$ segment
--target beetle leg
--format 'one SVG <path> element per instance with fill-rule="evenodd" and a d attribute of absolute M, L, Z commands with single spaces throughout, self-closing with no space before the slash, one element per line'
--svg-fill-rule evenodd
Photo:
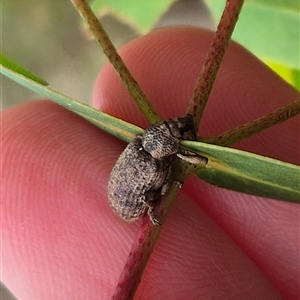
<path fill-rule="evenodd" d="M 157 218 L 155 217 L 154 213 L 153 208 L 151 209 L 149 208 L 147 212 L 150 218 L 150 219 L 154 225 L 162 226 L 161 225 L 161 224 Z"/>
<path fill-rule="evenodd" d="M 145 204 L 147 208 L 147 213 L 150 218 L 150 219 L 154 225 L 156 225 L 160 226 L 161 224 L 155 216 L 154 211 L 155 206 L 155 202 L 153 202 L 153 200 L 155 193 L 148 193 L 148 194 L 146 197 L 145 194 L 142 198 L 142 200 Z"/>
<path fill-rule="evenodd" d="M 207 158 L 196 153 L 191 151 L 180 148 L 176 155 L 183 160 L 188 162 L 192 164 L 198 165 L 199 164 L 204 165 L 208 163 L 208 158 Z"/>
<path fill-rule="evenodd" d="M 171 163 L 168 167 L 167 174 L 166 172 L 165 182 L 161 189 L 160 194 L 161 195 L 163 196 L 164 195 L 168 192 L 171 187 L 171 186 L 173 182 L 172 178 L 173 174 L 172 175 L 172 170 Z"/>

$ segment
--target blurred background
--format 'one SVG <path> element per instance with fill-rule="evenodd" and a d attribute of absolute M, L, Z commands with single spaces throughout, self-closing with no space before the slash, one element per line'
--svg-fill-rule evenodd
<path fill-rule="evenodd" d="M 2 29 L 1 52 L 5 55 L 47 81 L 53 89 L 86 103 L 90 103 L 94 81 L 102 66 L 107 60 L 98 46 L 90 37 L 79 16 L 70 1 L 33 0 L 29 1 L 16 0 L 12 1 L 2 0 L 1 23 Z M 233 37 L 283 76 L 286 80 L 299 89 L 299 0 L 246 0 L 235 31 Z M 181 24 L 197 26 L 215 30 L 218 21 L 224 5 L 225 0 L 155 0 L 148 2 L 136 0 L 119 1 L 115 0 L 90 1 L 97 11 L 106 30 L 117 48 L 140 35 L 144 34 L 153 28 Z M 40 97 L 1 75 L 1 106 L 3 110 L 15 104 Z"/>
<path fill-rule="evenodd" d="M 107 59 L 97 44 L 90 37 L 79 16 L 70 1 L 44 1 L 36 0 L 26 1 L 16 0 L 12 1 L 4 0 L 2 7 L 2 53 L 19 64 L 25 67 L 35 74 L 47 81 L 53 89 L 86 103 L 90 103 L 94 82 L 99 71 Z M 188 0 L 174 3 L 172 8 L 165 12 L 165 16 L 156 20 L 156 26 L 167 26 L 173 19 L 182 24 L 181 20 L 188 24 L 213 28 L 214 22 L 202 1 Z M 103 25 L 117 48 L 142 34 L 137 28 L 120 19 L 114 14 L 110 14 L 108 10 L 101 15 Z M 5 109 L 24 101 L 40 98 L 38 95 L 22 87 L 1 75 L 1 87 L 2 109 Z"/>
<path fill-rule="evenodd" d="M 1 24 L 2 28 L 1 49 L 2 54 L 8 57 L 48 82 L 53 89 L 90 105 L 94 82 L 103 65 L 108 61 L 98 46 L 91 38 L 70 1 L 32 0 L 28 1 L 16 0 L 3 0 L 1 10 Z M 290 83 L 299 89 L 299 0 L 246 0 L 242 13 L 233 37 L 276 71 Z M 154 28 L 182 24 L 203 27 L 215 31 L 225 0 L 153 0 L 148 2 L 137 0 L 120 1 L 116 0 L 91 1 L 114 44 L 118 48 L 135 38 L 146 33 Z M 4 76 L 0 76 L 1 84 L 1 110 L 5 109 L 22 102 L 41 98 L 38 95 L 20 86 Z M 8 300 L 15 299 L 5 287 L 0 285 L 0 300 Z"/>

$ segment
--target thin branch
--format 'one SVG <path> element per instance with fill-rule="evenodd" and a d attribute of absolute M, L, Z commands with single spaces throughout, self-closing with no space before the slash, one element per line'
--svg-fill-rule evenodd
<path fill-rule="evenodd" d="M 162 226 L 153 225 L 148 215 L 146 213 L 142 219 L 142 224 L 135 239 L 121 275 L 119 278 L 118 284 L 112 299 L 115 300 L 126 300 L 133 299 L 149 259 L 160 233 Z M 180 189 L 178 182 L 183 182 L 190 174 L 194 172 L 196 166 L 179 160 L 174 168 L 175 172 L 175 177 L 178 181 L 174 182 L 168 195 L 162 199 L 158 206 L 155 209 L 155 214 L 159 217 L 159 221 L 163 224 L 167 218 L 167 216 L 175 200 Z"/>
<path fill-rule="evenodd" d="M 142 224 L 139 229 L 138 233 L 133 243 L 130 253 L 127 258 L 122 272 L 119 278 L 117 288 L 116 286 L 115 292 L 112 298 L 114 300 L 126 300 L 133 299 L 140 282 L 143 274 L 160 233 L 162 226 L 154 225 L 146 213 L 142 219 Z M 158 209 L 161 213 L 156 213 L 159 217 L 160 222 L 164 223 L 168 212 L 176 198 L 178 191 L 178 185 L 177 188 L 173 185 L 171 189 L 171 193 L 164 199 L 161 204 L 168 205 L 168 208 Z"/>
<path fill-rule="evenodd" d="M 148 216 L 149 215 L 145 215 L 142 220 L 142 224 L 136 237 L 131 249 L 130 253 L 127 258 L 126 263 L 120 276 L 118 282 L 116 289 L 112 298 L 114 300 L 126 300 L 133 299 L 136 291 L 141 280 L 142 276 L 154 247 L 160 231 L 162 227 L 153 225 Z M 145 241 L 150 241 L 147 245 Z"/>
<path fill-rule="evenodd" d="M 142 112 L 147 118 L 150 123 L 153 124 L 162 121 L 162 119 L 157 113 L 152 105 L 149 101 L 144 93 L 141 89 L 136 81 L 133 77 L 117 52 L 114 46 L 110 40 L 107 34 L 104 30 L 101 24 L 85 0 L 71 0 L 76 9 L 88 25 L 90 30 L 99 44 L 100 44 L 104 52 L 113 66 L 131 95 Z"/>
<path fill-rule="evenodd" d="M 205 64 L 200 75 L 200 79 L 196 87 L 188 108 L 187 113 L 191 113 L 194 116 L 197 128 L 204 110 L 210 92 L 226 48 L 233 30 L 243 3 L 241 0 L 228 0 L 214 40 L 212 44 Z M 147 214 L 143 219 L 143 223 L 136 238 L 126 262 L 125 266 L 119 280 L 113 299 L 116 300 L 124 300 L 133 299 L 149 259 L 159 235 L 161 227 L 152 225 Z M 170 190 L 170 194 L 160 203 L 158 209 L 160 220 L 163 224 L 166 217 L 172 206 L 178 192 L 178 186 L 175 182 Z M 176 178 L 182 181 L 193 171 L 193 165 L 178 161 L 179 165 L 176 168 Z M 200 100 L 200 106 L 196 105 Z"/>
<path fill-rule="evenodd" d="M 241 140 L 249 137 L 260 132 L 277 124 L 279 124 L 299 114 L 300 112 L 300 100 L 297 100 L 268 114 L 262 117 L 258 118 L 238 127 L 228 131 L 212 137 L 201 139 L 205 142 L 222 146 L 228 146 L 236 143 Z"/>
<path fill-rule="evenodd" d="M 195 127 L 198 128 L 201 119 L 205 108 L 218 71 L 226 49 L 235 26 L 244 1 L 242 0 L 228 0 L 227 2 L 222 16 L 208 53 L 206 59 L 202 68 L 195 88 L 187 109 L 187 113 L 193 115 L 195 122 Z"/>

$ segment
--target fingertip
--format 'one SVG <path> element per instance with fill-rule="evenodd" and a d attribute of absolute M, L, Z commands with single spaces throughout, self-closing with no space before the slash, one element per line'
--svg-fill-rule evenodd
<path fill-rule="evenodd" d="M 113 292 L 114 285 L 122 268 L 120 264 L 112 263 L 126 258 L 134 231 L 134 226 L 124 226 L 111 211 L 107 202 L 106 187 L 111 168 L 122 148 L 118 141 L 76 115 L 49 101 L 32 101 L 12 108 L 4 112 L 2 118 L 3 129 L 2 136 L 4 142 L 1 150 L 3 159 L 1 189 L 2 232 L 3 280 L 8 287 L 18 298 L 39 299 L 50 299 L 55 286 L 55 294 L 60 298 L 69 299 L 89 287 L 85 294 L 89 299 L 97 295 L 105 298 Z M 121 239 L 124 248 L 120 249 L 113 244 L 119 244 Z M 113 247 L 116 251 L 106 251 Z M 121 250 L 127 247 L 127 251 Z"/>
<path fill-rule="evenodd" d="M 214 33 L 202 29 L 190 27 L 175 27 L 154 31 L 129 43 L 119 51 L 129 69 L 159 114 L 165 119 L 185 114 L 188 102 L 191 97 L 198 77 L 212 40 Z M 231 41 L 227 50 L 216 79 L 200 125 L 199 136 L 212 136 L 234 128 L 264 115 L 297 99 L 299 94 L 253 55 L 241 46 Z M 150 126 L 141 113 L 111 66 L 107 65 L 97 78 L 93 100 L 94 106 L 108 113 L 145 128 Z M 291 162 L 297 161 L 297 154 L 289 151 L 296 142 L 296 130 L 298 122 L 297 117 L 287 122 L 274 127 L 238 144 L 238 148 Z M 277 136 L 281 136 L 280 141 Z"/>
<path fill-rule="evenodd" d="M 126 45 L 120 50 L 120 54 L 128 68 L 148 98 L 152 103 L 157 111 L 165 119 L 185 114 L 186 107 L 194 86 L 201 64 L 205 55 L 205 50 L 209 45 L 211 33 L 205 32 L 201 45 L 200 53 L 198 52 L 199 61 L 194 65 L 195 62 L 188 59 L 189 53 L 189 48 L 185 46 L 188 41 L 193 39 L 195 29 L 179 28 L 181 29 L 158 30 L 154 31 L 147 35 L 139 38 Z M 113 69 L 110 65 L 106 65 L 97 79 L 93 99 L 94 106 L 116 116 L 139 125 L 148 126 L 139 110 Z"/>

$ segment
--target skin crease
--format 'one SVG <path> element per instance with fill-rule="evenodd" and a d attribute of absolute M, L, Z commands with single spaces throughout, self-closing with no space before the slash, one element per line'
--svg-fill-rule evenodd
<path fill-rule="evenodd" d="M 2 194 L 1 198 L 2 222 L 2 280 L 18 299 L 110 299 L 140 223 L 126 224 L 111 211 L 107 202 L 106 190 L 109 174 L 125 144 L 57 105 L 47 101 L 33 101 L 14 107 L 2 113 Z M 259 299 L 296 299 L 299 295 L 299 205 L 241 194 L 211 186 L 192 176 L 186 182 L 171 211 L 143 277 L 136 299 Z M 159 113 L 165 118 L 183 115 L 212 37 L 212 33 L 194 28 L 173 28 L 156 31 L 125 46 L 120 52 L 129 68 Z M 243 48 L 232 43 L 228 49 L 201 124 L 201 135 L 213 135 L 260 116 L 298 98 L 299 94 Z M 298 140 L 299 116 L 237 144 L 235 147 L 299 164 L 299 144 Z M 93 105 L 111 114 L 146 128 L 148 125 L 111 68 L 107 66 L 100 74 L 95 85 Z"/>

